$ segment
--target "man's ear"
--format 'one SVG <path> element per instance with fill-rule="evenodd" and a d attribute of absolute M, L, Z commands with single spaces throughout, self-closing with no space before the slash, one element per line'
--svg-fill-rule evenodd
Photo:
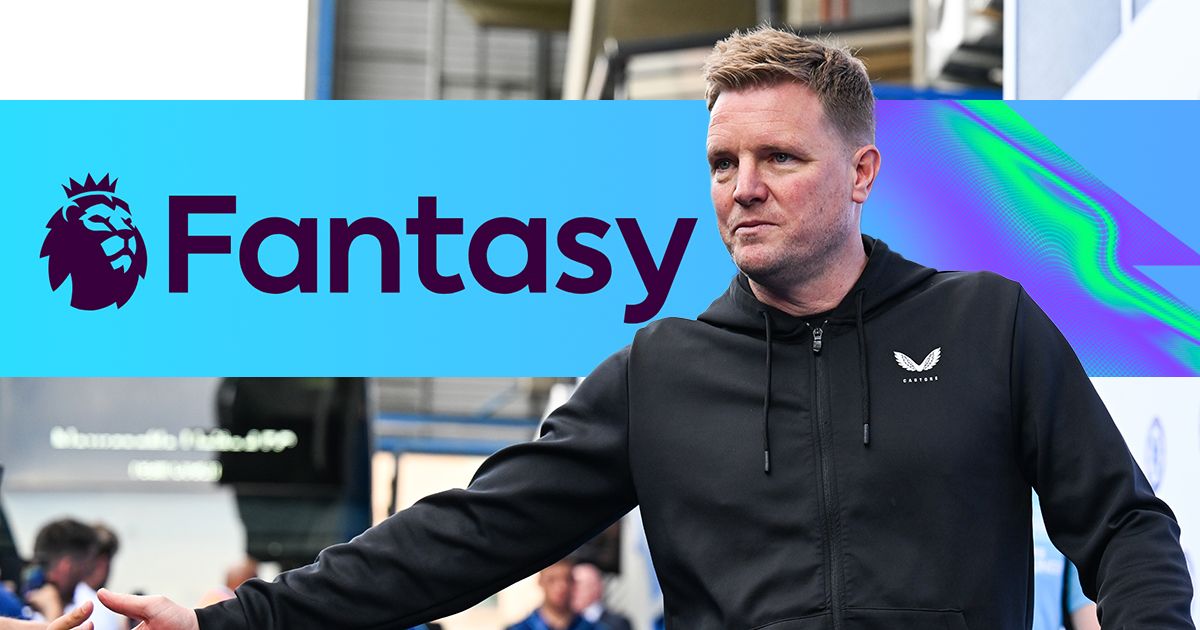
<path fill-rule="evenodd" d="M 862 204 L 866 202 L 880 168 L 881 154 L 875 145 L 871 144 L 860 147 L 855 153 L 852 159 L 852 163 L 854 167 L 854 181 L 852 191 L 852 201 L 858 204 Z"/>

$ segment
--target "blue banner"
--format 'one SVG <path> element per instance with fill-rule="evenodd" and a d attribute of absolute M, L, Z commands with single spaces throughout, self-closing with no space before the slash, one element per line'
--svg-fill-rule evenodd
<path fill-rule="evenodd" d="M 725 288 L 734 271 L 714 224 L 704 146 L 708 112 L 698 102 L 307 102 L 0 102 L 8 224 L 3 233 L 4 313 L 0 374 L 8 376 L 95 376 L 306 375 L 449 376 L 582 375 L 624 344 L 645 321 L 670 316 L 694 317 Z M 902 155 L 908 169 L 962 159 L 923 148 L 910 125 L 943 102 L 881 103 L 882 175 L 864 211 L 864 229 L 916 261 L 953 266 L 954 257 L 938 257 L 925 236 L 902 226 L 949 211 L 928 202 L 941 183 L 889 177 L 889 156 Z M 1086 168 L 1095 153 L 1124 155 L 1142 180 L 1114 188 L 1144 184 L 1168 158 L 1112 131 L 1115 106 L 1125 127 L 1196 138 L 1198 105 L 1057 103 L 1013 105 L 1011 114 L 1025 116 L 1049 138 L 1112 134 L 1124 144 L 1072 142 L 1071 156 Z M 1195 200 L 1162 198 L 1138 189 L 1149 224 L 1164 225 L 1183 263 L 1150 274 L 1172 309 L 1161 316 L 1188 344 L 1174 364 L 1146 360 L 1141 375 L 1190 374 L 1197 303 L 1190 260 L 1200 239 Z M 945 127 L 982 152 L 959 127 Z M 937 120 L 960 115 L 946 109 Z"/>

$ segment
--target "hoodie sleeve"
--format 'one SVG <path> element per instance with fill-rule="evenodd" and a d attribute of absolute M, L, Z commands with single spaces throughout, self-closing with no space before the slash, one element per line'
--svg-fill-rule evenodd
<path fill-rule="evenodd" d="M 1050 538 L 1076 565 L 1085 594 L 1096 601 L 1104 628 L 1194 628 L 1190 614 L 1192 586 L 1179 541 L 1180 529 L 1170 508 L 1156 497 L 1080 363 L 1061 333 L 1025 292 L 1020 289 L 1014 324 L 1011 372 L 1015 421 L 1019 423 L 1023 471 L 1038 493 Z"/>
<path fill-rule="evenodd" d="M 197 611 L 201 630 L 254 629 L 368 629 L 405 628 L 461 611 L 568 554 L 633 508 L 636 503 L 627 456 L 627 377 L 628 347 L 605 361 L 581 384 L 568 402 L 550 415 L 536 440 L 504 449 L 485 461 L 468 487 L 435 494 L 398 513 L 346 543 L 324 549 L 314 564 L 281 574 L 274 582 L 251 581 L 238 588 L 235 599 Z"/>

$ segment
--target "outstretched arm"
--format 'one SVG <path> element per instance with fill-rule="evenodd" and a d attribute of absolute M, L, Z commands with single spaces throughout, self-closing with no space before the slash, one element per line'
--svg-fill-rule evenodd
<path fill-rule="evenodd" d="M 637 505 L 627 458 L 627 349 L 607 359 L 582 383 L 570 400 L 547 419 L 537 440 L 504 449 L 484 462 L 468 488 L 438 493 L 393 516 L 347 543 L 326 548 L 312 565 L 282 574 L 272 583 L 254 579 L 237 588 L 237 598 L 196 611 L 197 625 L 179 615 L 178 608 L 144 609 L 172 622 L 148 624 L 145 630 L 289 630 L 406 628 L 460 611 L 568 554 Z M 119 613 L 132 609 L 121 602 L 104 604 Z"/>
<path fill-rule="evenodd" d="M 1097 603 L 1102 626 L 1117 628 L 1194 628 L 1190 615 L 1192 586 L 1179 541 L 1179 527 L 1171 510 L 1155 495 L 1067 341 L 1032 300 L 1022 290 L 1015 319 L 1012 365 L 1013 409 L 1020 426 L 1023 469 L 1038 493 L 1050 538 L 1076 565 L 1084 592 Z"/>

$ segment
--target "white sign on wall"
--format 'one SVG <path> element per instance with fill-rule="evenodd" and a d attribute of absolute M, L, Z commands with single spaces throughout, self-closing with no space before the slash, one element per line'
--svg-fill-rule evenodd
<path fill-rule="evenodd" d="M 1181 540 L 1194 584 L 1200 584 L 1200 497 L 1196 484 L 1200 477 L 1200 378 L 1093 378 L 1093 382 L 1109 410 L 1135 458 L 1160 498 L 1167 502 L 1176 515 L 1182 531 Z M 1193 617 L 1200 617 L 1200 599 L 1193 599 Z"/>

